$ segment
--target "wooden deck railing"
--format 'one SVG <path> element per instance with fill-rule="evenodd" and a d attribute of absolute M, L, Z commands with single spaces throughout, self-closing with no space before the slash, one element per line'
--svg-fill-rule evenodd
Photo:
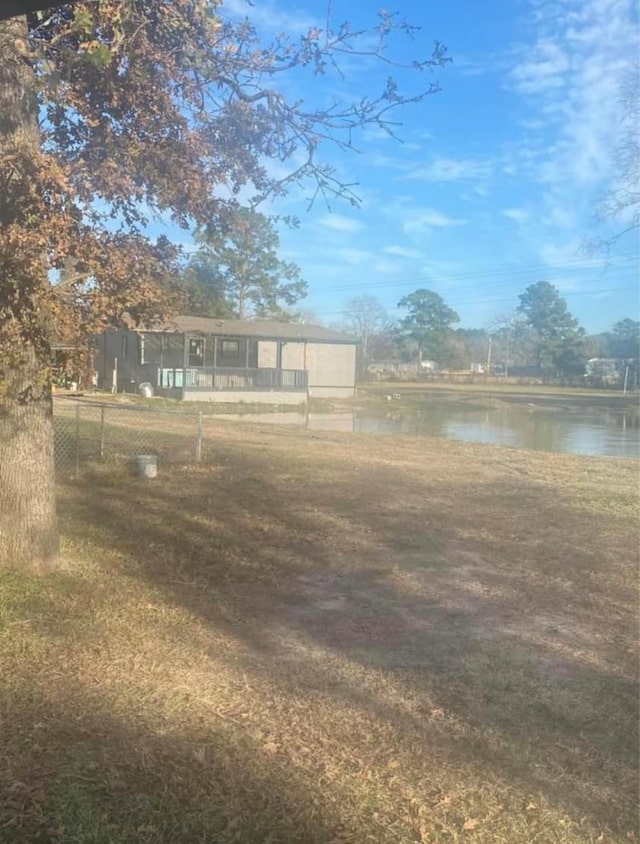
<path fill-rule="evenodd" d="M 158 370 L 158 387 L 163 388 L 183 388 L 189 391 L 208 390 L 271 390 L 306 391 L 308 384 L 308 374 L 306 370 L 297 370 L 270 368 L 249 368 L 239 367 L 235 368 L 221 367 L 211 368 L 205 367 L 199 368 L 190 367 L 186 368 L 163 368 Z"/>

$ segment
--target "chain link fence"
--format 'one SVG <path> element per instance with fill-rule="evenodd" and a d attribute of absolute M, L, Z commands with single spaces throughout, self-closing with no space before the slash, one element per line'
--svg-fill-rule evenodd
<path fill-rule="evenodd" d="M 137 455 L 146 454 L 156 455 L 162 463 L 197 463 L 205 460 L 203 413 L 163 410 L 155 407 L 127 406 L 83 400 L 58 399 L 54 400 L 54 426 L 56 471 L 61 475 L 79 477 L 83 464 L 97 460 L 117 460 L 132 461 Z"/>

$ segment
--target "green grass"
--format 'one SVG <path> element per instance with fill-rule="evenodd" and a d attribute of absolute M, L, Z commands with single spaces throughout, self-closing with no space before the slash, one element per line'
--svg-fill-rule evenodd
<path fill-rule="evenodd" d="M 640 413 L 640 398 L 636 392 L 623 395 L 622 391 L 564 388 L 548 385 L 486 384 L 410 383 L 380 383 L 362 385 L 358 390 L 358 406 L 373 410 L 379 409 L 399 411 L 405 410 L 410 411 L 420 406 L 430 410 L 441 407 L 447 411 L 492 409 L 501 407 L 524 406 L 545 410 L 563 411 L 581 409 L 603 409 L 615 411 L 628 411 Z M 392 402 L 387 401 L 389 396 L 395 396 Z"/>
<path fill-rule="evenodd" d="M 35 579 L 8 572 L 0 576 L 0 842 L 75 844 L 277 842 L 507 842 L 637 842 L 637 565 L 638 465 L 632 461 L 538 454 L 425 439 L 350 436 L 219 423 L 212 466 L 162 467 L 155 482 L 134 478 L 118 464 L 96 465 L 77 482 L 59 485 L 64 570 Z"/>
<path fill-rule="evenodd" d="M 559 397 L 590 397 L 601 400 L 624 398 L 637 404 L 639 399 L 638 393 L 627 392 L 625 395 L 621 389 L 601 389 L 578 387 L 568 387 L 549 384 L 535 384 L 503 383 L 497 379 L 487 382 L 459 383 L 444 381 L 438 382 L 433 381 L 397 382 L 370 382 L 359 385 L 359 392 L 369 395 L 389 394 L 395 392 L 410 392 L 419 391 L 427 393 L 449 392 L 458 393 L 487 393 L 505 395 L 529 395 Z"/>

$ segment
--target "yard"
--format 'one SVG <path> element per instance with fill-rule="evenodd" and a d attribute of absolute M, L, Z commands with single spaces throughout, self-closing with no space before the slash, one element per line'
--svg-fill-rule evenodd
<path fill-rule="evenodd" d="M 637 842 L 638 685 L 637 666 L 638 464 L 631 461 L 553 455 L 427 439 L 351 436 L 219 422 L 211 465 L 162 467 L 155 482 L 132 478 L 121 465 L 98 464 L 59 489 L 66 570 L 37 579 L 3 573 L 0 582 L 0 752 L 0 841 L 90 844 L 225 842 L 381 842 Z"/>

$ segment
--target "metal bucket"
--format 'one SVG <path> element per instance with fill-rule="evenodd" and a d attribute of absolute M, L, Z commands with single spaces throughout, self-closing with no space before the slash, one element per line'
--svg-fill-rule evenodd
<path fill-rule="evenodd" d="M 146 454 L 144 455 L 136 455 L 134 462 L 136 474 L 146 478 L 152 479 L 157 477 L 157 456 Z"/>
<path fill-rule="evenodd" d="M 152 398 L 154 394 L 154 390 L 153 385 L 149 382 L 143 382 L 138 385 L 138 391 L 141 397 L 146 398 Z"/>

